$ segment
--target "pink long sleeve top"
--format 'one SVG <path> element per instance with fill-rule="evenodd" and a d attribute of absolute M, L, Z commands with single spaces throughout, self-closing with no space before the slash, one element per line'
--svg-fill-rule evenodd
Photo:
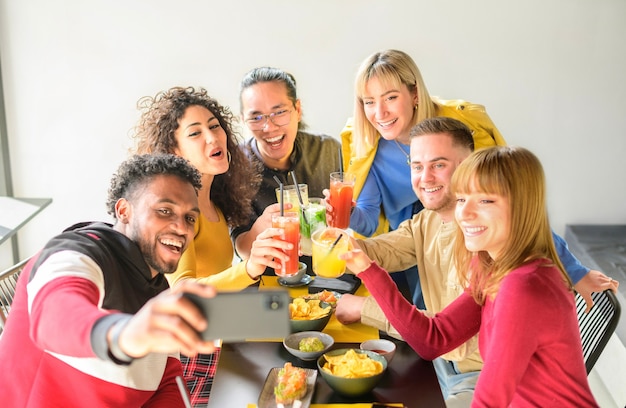
<path fill-rule="evenodd" d="M 496 296 L 487 300 L 483 306 L 478 305 L 467 291 L 441 312 L 431 319 L 423 315 L 398 292 L 388 273 L 374 263 L 359 275 L 384 312 L 387 318 L 414 350 L 425 359 L 433 359 L 458 346 L 479 332 L 479 350 L 485 362 L 474 393 L 473 407 L 549 407 L 556 406 L 597 407 L 590 389 L 584 364 L 573 296 L 564 283 L 559 270 L 546 259 L 532 261 L 510 272 L 503 280 Z"/>

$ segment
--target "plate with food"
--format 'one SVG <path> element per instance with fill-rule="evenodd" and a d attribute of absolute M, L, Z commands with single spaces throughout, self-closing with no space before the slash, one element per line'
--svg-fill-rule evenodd
<path fill-rule="evenodd" d="M 258 408 L 306 408 L 310 407 L 318 370 L 303 368 L 293 366 L 290 362 L 286 362 L 283 367 L 275 367 L 271 369 L 267 377 L 262 391 L 259 397 L 258 404 Z"/>
<path fill-rule="evenodd" d="M 333 309 L 336 307 L 337 301 L 341 296 L 341 294 L 337 292 L 333 291 L 326 290 L 322 290 L 322 291 L 301 296 L 304 300 L 319 300 L 330 304 Z"/>

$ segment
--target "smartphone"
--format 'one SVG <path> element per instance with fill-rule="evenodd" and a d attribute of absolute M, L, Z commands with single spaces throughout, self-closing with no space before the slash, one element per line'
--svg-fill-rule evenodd
<path fill-rule="evenodd" d="M 240 342 L 249 339 L 272 338 L 283 338 L 290 334 L 289 309 L 290 297 L 288 292 L 283 290 L 227 292 L 217 294 L 214 298 L 206 298 L 186 292 L 184 296 L 191 300 L 203 313 L 208 322 L 207 328 L 200 334 L 204 340 L 211 340 L 220 339 L 224 342 Z"/>

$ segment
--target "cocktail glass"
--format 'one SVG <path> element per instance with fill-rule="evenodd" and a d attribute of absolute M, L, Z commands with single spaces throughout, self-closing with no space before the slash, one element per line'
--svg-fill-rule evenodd
<path fill-rule="evenodd" d="M 283 252 L 289 256 L 289 260 L 281 262 L 283 267 L 276 271 L 276 275 L 282 277 L 288 277 L 297 274 L 299 269 L 299 251 L 300 225 L 299 221 L 300 217 L 299 212 L 285 212 L 282 216 L 279 214 L 272 214 L 272 226 L 275 228 L 280 228 L 284 230 L 280 237 L 281 240 L 292 243 L 294 247 L 290 250 L 284 250 Z"/>
<path fill-rule="evenodd" d="M 312 256 L 312 249 L 311 234 L 317 230 L 326 227 L 326 209 L 325 204 L 322 198 L 308 198 L 309 203 L 301 210 L 300 229 L 300 249 L 301 253 L 308 256 Z"/>
<path fill-rule="evenodd" d="M 336 172 L 330 173 L 330 195 L 329 202 L 333 209 L 331 215 L 332 215 L 331 220 L 328 224 L 333 227 L 344 229 L 349 228 L 354 186 L 356 180 L 356 176 L 350 173 Z"/>
<path fill-rule="evenodd" d="M 350 248 L 350 238 L 345 230 L 330 227 L 315 231 L 311 236 L 312 244 L 312 264 L 313 272 L 320 277 L 329 278 L 337 278 L 345 273 L 346 265 L 345 260 L 339 259 L 339 255 L 347 252 Z"/>
<path fill-rule="evenodd" d="M 283 185 L 283 197 L 284 203 L 289 203 L 293 205 L 290 210 L 295 212 L 300 211 L 300 204 L 298 195 L 294 184 L 288 185 Z M 300 192 L 304 205 L 308 204 L 308 184 L 298 184 Z M 276 188 L 276 193 L 277 201 L 280 202 L 280 188 Z"/>

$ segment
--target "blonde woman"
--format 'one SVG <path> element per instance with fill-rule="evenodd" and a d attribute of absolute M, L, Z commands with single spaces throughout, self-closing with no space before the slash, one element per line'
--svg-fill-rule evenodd
<path fill-rule="evenodd" d="M 356 174 L 354 197 L 356 203 L 350 217 L 350 228 L 363 237 L 373 236 L 396 229 L 400 224 L 423 209 L 422 203 L 417 199 L 411 187 L 409 144 L 409 134 L 412 127 L 423 120 L 435 117 L 449 117 L 460 121 L 470 128 L 474 141 L 475 149 L 507 144 L 487 114 L 484 107 L 461 100 L 443 101 L 430 96 L 417 65 L 409 55 L 401 51 L 392 49 L 374 53 L 363 61 L 356 75 L 354 113 L 341 134 L 343 161 L 347 172 Z M 394 274 L 394 279 L 401 284 L 405 278 L 414 302 L 418 307 L 424 307 L 424 302 L 416 268 L 411 268 L 401 273 Z M 327 203 L 327 217 L 333 217 L 332 207 Z"/>
<path fill-rule="evenodd" d="M 439 100 L 430 96 L 417 66 L 409 55 L 399 50 L 387 50 L 372 54 L 361 65 L 355 78 L 355 92 L 354 115 L 348 122 L 341 134 L 343 159 L 347 171 L 357 175 L 355 190 L 356 206 L 351 215 L 350 226 L 354 231 L 364 236 L 370 236 L 395 229 L 402 222 L 423 208 L 411 190 L 409 158 L 409 130 L 421 120 L 439 116 L 450 117 L 459 120 L 469 127 L 472 132 L 476 149 L 490 146 L 507 144 L 487 114 L 483 106 L 460 100 L 449 101 Z"/>

